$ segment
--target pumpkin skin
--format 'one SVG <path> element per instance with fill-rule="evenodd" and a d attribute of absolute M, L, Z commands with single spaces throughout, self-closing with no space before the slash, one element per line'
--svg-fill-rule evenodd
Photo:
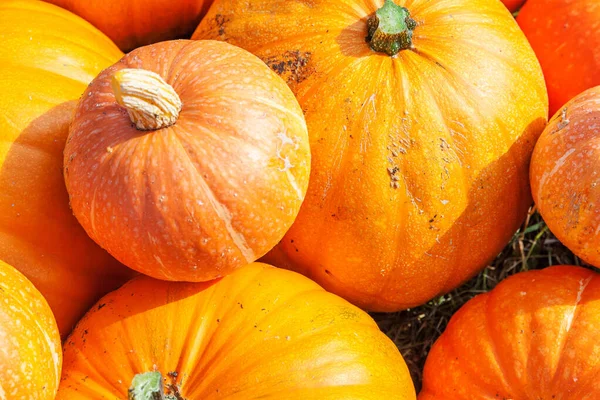
<path fill-rule="evenodd" d="M 59 385 L 62 361 L 61 345 L 59 331 L 51 310 L 43 296 L 26 277 L 9 265 L 0 260 L 0 398 L 15 400 L 53 400 Z"/>
<path fill-rule="evenodd" d="M 585 90 L 600 84 L 600 26 L 597 22 L 600 18 L 600 3 L 595 0 L 528 0 L 517 17 L 517 21 L 529 40 L 541 64 L 545 77 L 549 95 L 550 107 L 550 115 L 554 114 L 571 99 Z"/>
<path fill-rule="evenodd" d="M 393 342 L 382 333 L 369 315 L 340 298 L 325 291 L 312 281 L 296 273 L 254 262 L 220 280 L 206 283 L 164 282 L 140 276 L 105 297 L 83 318 L 65 344 L 63 375 L 57 399 L 103 399 L 126 398 L 128 388 L 135 374 L 158 370 L 166 377 L 168 372 L 176 372 L 182 398 L 191 399 L 289 399 L 415 399 L 414 389 L 405 363 Z"/>
<path fill-rule="evenodd" d="M 308 193 L 295 223 L 278 246 L 263 260 L 298 271 L 335 293 L 370 311 L 393 311 L 417 305 L 460 284 L 487 264 L 503 248 L 524 218 L 531 201 L 528 179 L 528 163 L 535 141 L 546 123 L 547 96 L 539 64 L 511 15 L 500 2 L 472 0 L 414 1 L 397 2 L 407 7 L 417 25 L 412 38 L 412 48 L 392 56 L 372 51 L 366 41 L 367 19 L 384 1 L 339 1 L 256 0 L 250 4 L 242 0 L 215 1 L 192 38 L 224 40 L 253 52 L 286 79 L 304 110 L 311 142 L 312 170 Z"/>
<path fill-rule="evenodd" d="M 110 38 L 124 51 L 129 51 L 135 48 L 157 42 L 189 36 L 193 31 L 206 11 L 210 6 L 213 0 L 89 0 L 85 1 L 77 0 L 44 0 L 66 9 L 84 18 L 103 32 Z"/>
<path fill-rule="evenodd" d="M 62 335 L 66 336 L 77 321 L 94 302 L 132 276 L 133 272 L 119 264 L 88 237 L 71 212 L 62 173 L 63 151 L 68 132 L 68 127 L 76 102 L 88 84 L 99 71 L 119 59 L 122 54 L 110 40 L 82 19 L 62 9 L 40 1 L 6 0 L 0 3 L 0 61 L 0 90 L 3 94 L 0 98 L 0 258 L 19 270 L 40 290 L 52 308 Z"/>
<path fill-rule="evenodd" d="M 525 0 L 502 0 L 503 4 L 508 8 L 510 12 L 514 12 L 520 9 L 520 8 L 525 2 Z"/>
<path fill-rule="evenodd" d="M 96 78 L 83 96 L 71 125 L 69 140 L 65 148 L 65 177 L 73 211 L 90 236 L 127 266 L 157 279 L 187 281 L 206 281 L 228 274 L 237 268 L 255 261 L 275 246 L 295 219 L 307 189 L 310 170 L 310 152 L 307 130 L 302 111 L 292 93 L 283 81 L 257 58 L 246 51 L 222 42 L 181 40 L 160 43 L 135 50 Z M 110 83 L 112 77 L 125 68 L 141 69 L 157 73 L 180 95 L 183 107 L 175 124 L 158 130 L 139 131 L 132 123 L 126 110 L 117 103 Z"/>
<path fill-rule="evenodd" d="M 424 368 L 423 389 L 419 395 L 419 400 L 451 399 L 455 400 L 518 399 L 593 400 L 600 397 L 600 355 L 597 344 L 597 333 L 600 328 L 600 280 L 597 274 L 584 268 L 572 266 L 559 266 L 518 274 L 506 279 L 490 292 L 477 296 L 462 307 L 451 319 L 445 331 L 433 346 Z"/>
<path fill-rule="evenodd" d="M 554 235 L 565 245 L 580 258 L 596 266 L 600 266 L 600 240 L 596 233 L 600 228 L 600 189 L 598 185 L 600 166 L 599 158 L 600 154 L 600 87 L 594 87 L 577 96 L 565 105 L 551 120 L 537 143 L 532 157 L 530 178 L 533 196 L 539 212 Z"/>

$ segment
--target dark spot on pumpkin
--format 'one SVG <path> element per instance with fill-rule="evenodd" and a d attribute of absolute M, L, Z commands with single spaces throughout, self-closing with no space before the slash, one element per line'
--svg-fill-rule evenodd
<path fill-rule="evenodd" d="M 168 376 L 172 377 L 176 378 L 178 376 L 178 372 L 176 371 L 170 371 L 172 372 L 168 372 L 167 375 L 170 375 Z"/>
<path fill-rule="evenodd" d="M 263 61 L 274 71 L 279 75 L 292 87 L 304 81 L 314 73 L 314 69 L 309 67 L 309 63 L 311 56 L 311 52 L 303 52 L 299 50 L 295 50 L 293 51 L 287 51 L 283 54 L 265 58 Z"/>
<path fill-rule="evenodd" d="M 106 306 L 106 303 L 100 303 L 99 305 L 98 303 L 97 310 L 99 310 Z"/>

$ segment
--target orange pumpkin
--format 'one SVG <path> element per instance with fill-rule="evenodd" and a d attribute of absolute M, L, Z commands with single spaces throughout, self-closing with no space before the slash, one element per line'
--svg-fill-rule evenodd
<path fill-rule="evenodd" d="M 294 224 L 275 251 L 265 260 L 303 273 L 335 293 L 364 308 L 379 311 L 392 311 L 416 305 L 456 286 L 485 266 L 503 248 L 524 218 L 531 201 L 528 179 L 528 163 L 534 143 L 546 123 L 547 97 L 539 64 L 511 15 L 500 2 L 487 0 L 399 1 L 406 9 L 384 0 L 311 1 L 285 0 L 216 0 L 193 37 L 225 40 L 255 53 L 287 80 L 305 111 L 312 153 L 312 172 L 307 197 Z"/>
<path fill-rule="evenodd" d="M 600 277 L 592 271 L 575 266 L 561 266 L 517 274 L 503 281 L 491 292 L 477 296 L 466 304 L 454 315 L 445 331 L 433 346 L 425 365 L 422 390 L 418 400 L 546 399 L 575 400 L 594 400 L 600 398 L 600 352 L 598 348 L 598 333 L 600 329 Z"/>
<path fill-rule="evenodd" d="M 139 277 L 106 296 L 84 317 L 65 344 L 63 375 L 57 399 L 125 399 L 136 374 L 158 372 L 165 378 L 165 392 L 179 392 L 179 398 L 208 400 L 226 398 L 232 400 L 267 399 L 378 400 L 385 399 L 406 400 L 415 399 L 414 389 L 405 363 L 393 342 L 381 332 L 370 316 L 337 296 L 326 292 L 315 283 L 298 274 L 255 262 L 220 280 L 207 283 L 168 282 Z M 152 382 L 153 373 L 137 377 L 132 388 Z M 157 380 L 157 390 L 162 389 L 163 381 Z M 148 396 L 133 399 L 156 398 Z"/>
<path fill-rule="evenodd" d="M 56 317 L 61 334 L 66 336 L 80 317 L 99 298 L 125 281 L 133 273 L 117 262 L 91 240 L 72 215 L 62 174 L 63 152 L 69 124 L 76 102 L 95 75 L 122 55 L 111 41 L 86 22 L 72 14 L 52 5 L 38 1 L 22 0 L 5 0 L 0 2 L 0 92 L 4 94 L 0 98 L 0 258 L 24 273 L 46 298 Z"/>
<path fill-rule="evenodd" d="M 64 8 L 84 18 L 110 37 L 122 50 L 128 51 L 137 47 L 161 41 L 185 37 L 191 34 L 213 1 L 211 0 L 87 0 L 44 0 Z"/>
<path fill-rule="evenodd" d="M 243 50 L 222 42 L 181 40 L 156 44 L 135 50 L 97 77 L 83 96 L 73 120 L 65 153 L 65 177 L 73 211 L 90 236 L 127 266 L 153 277 L 168 280 L 204 281 L 226 275 L 236 268 L 251 263 L 275 246 L 296 217 L 307 188 L 310 166 L 310 153 L 306 126 L 302 111 L 292 93 L 282 80 L 257 58 Z"/>
<path fill-rule="evenodd" d="M 550 115 L 554 114 L 571 99 L 585 90 L 600 84 L 600 21 L 600 3 L 596 0 L 528 0 L 517 17 L 517 21 L 531 44 L 541 64 L 545 77 L 549 95 L 550 107 Z"/>
<path fill-rule="evenodd" d="M 54 400 L 58 388 L 61 372 L 62 357 L 59 331 L 52 312 L 44 298 L 31 282 L 15 269 L 0 260 L 0 398 L 14 400 Z"/>
<path fill-rule="evenodd" d="M 600 266 L 600 239 L 597 234 L 600 230 L 600 147 L 600 86 L 588 90 L 571 100 L 553 117 L 536 144 L 531 163 L 531 185 L 534 199 L 539 212 L 554 235 L 579 257 L 596 266 Z"/>
<path fill-rule="evenodd" d="M 522 7 L 525 2 L 525 0 L 502 0 L 503 4 L 508 8 L 510 12 L 514 12 L 520 9 Z"/>

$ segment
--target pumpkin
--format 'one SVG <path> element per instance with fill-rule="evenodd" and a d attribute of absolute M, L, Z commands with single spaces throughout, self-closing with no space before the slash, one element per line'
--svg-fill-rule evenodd
<path fill-rule="evenodd" d="M 594 87 L 577 96 L 569 102 L 552 118 L 535 147 L 531 164 L 531 184 L 533 196 L 539 212 L 554 235 L 565 245 L 579 257 L 596 266 L 600 266 L 600 239 L 596 236 L 600 228 L 600 215 L 597 210 L 600 205 L 600 158 L 600 87 Z"/>
<path fill-rule="evenodd" d="M 74 117 L 65 151 L 65 178 L 73 211 L 89 235 L 124 264 L 142 273 L 164 280 L 205 281 L 226 275 L 236 268 L 253 262 L 275 246 L 295 219 L 306 192 L 310 168 L 310 152 L 306 124 L 300 107 L 286 83 L 254 56 L 243 50 L 222 42 L 181 40 L 160 43 L 135 50 L 95 79 L 84 94 Z"/>
<path fill-rule="evenodd" d="M 600 84 L 600 26 L 597 22 L 600 18 L 600 3 L 596 0 L 529 0 L 521 10 L 516 20 L 529 40 L 541 64 L 545 77 L 549 95 L 550 107 L 550 115 L 554 114 L 571 99 L 585 90 Z"/>
<path fill-rule="evenodd" d="M 340 298 L 325 291 L 312 281 L 298 274 L 256 262 L 219 280 L 205 283 L 166 282 L 140 276 L 105 297 L 84 317 L 65 344 L 63 375 L 57 399 L 126 399 L 130 387 L 134 399 L 159 398 L 136 396 L 141 388 L 150 387 L 188 399 L 332 399 L 415 399 L 414 389 L 405 363 L 393 342 L 381 332 L 369 315 Z"/>
<path fill-rule="evenodd" d="M 284 0 L 216 0 L 192 38 L 224 40 L 253 52 L 287 80 L 304 110 L 310 137 L 312 168 L 308 193 L 296 221 L 279 245 L 263 260 L 303 273 L 331 291 L 370 311 L 392 311 L 414 306 L 455 287 L 486 265 L 503 248 L 524 218 L 531 201 L 528 179 L 528 163 L 534 143 L 546 123 L 547 96 L 539 64 L 511 15 L 500 2 L 474 0 L 414 1 L 348 0 L 344 2 Z"/>
<path fill-rule="evenodd" d="M 515 12 L 519 10 L 525 2 L 525 0 L 502 0 L 503 4 L 508 8 L 510 12 Z"/>
<path fill-rule="evenodd" d="M 103 295 L 126 281 L 133 274 L 107 254 L 88 237 L 71 212 L 62 172 L 64 146 L 68 133 L 68 127 L 76 102 L 88 84 L 99 71 L 119 59 L 122 54 L 109 39 L 79 17 L 52 5 L 38 1 L 20 0 L 5 0 L 0 2 L 0 77 L 0 157 L 0 258 L 22 272 L 44 295 L 53 311 L 62 335 L 68 334 L 76 322 L 91 305 Z"/>
<path fill-rule="evenodd" d="M 58 388 L 61 371 L 62 357 L 59 331 L 52 312 L 43 296 L 26 277 L 9 265 L 0 260 L 0 398 L 14 400 L 54 400 Z"/>
<path fill-rule="evenodd" d="M 600 352 L 596 343 L 600 326 L 600 279 L 598 274 L 584 268 L 572 266 L 558 266 L 545 269 L 520 273 L 506 279 L 490 292 L 477 296 L 462 307 L 451 319 L 445 331 L 433 346 L 425 364 L 422 389 L 418 400 L 433 400 L 534 399 L 591 400 L 600 398 Z"/>
<path fill-rule="evenodd" d="M 44 0 L 66 9 L 84 18 L 110 37 L 123 51 L 129 51 L 137 47 L 161 41 L 185 37 L 191 34 L 211 4 L 212 0 L 91 0 L 84 1 L 77 0 Z"/>

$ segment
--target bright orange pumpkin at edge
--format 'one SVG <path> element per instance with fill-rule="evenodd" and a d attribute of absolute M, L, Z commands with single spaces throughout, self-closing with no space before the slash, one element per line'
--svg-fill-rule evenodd
<path fill-rule="evenodd" d="M 587 269 L 573 266 L 558 266 L 545 269 L 520 273 L 506 279 L 490 292 L 477 296 L 466 304 L 454 315 L 445 331 L 434 345 L 426 362 L 423 378 L 423 389 L 419 395 L 419 400 L 474 400 L 495 398 L 502 399 L 537 399 L 592 400 L 600 398 L 600 354 L 597 343 L 600 321 L 600 275 Z"/>
<path fill-rule="evenodd" d="M 0 61 L 0 91 L 4 94 L 0 99 L 0 258 L 22 272 L 44 295 L 53 311 L 62 335 L 66 336 L 85 311 L 100 297 L 123 282 L 134 273 L 121 265 L 93 242 L 86 234 L 72 214 L 62 173 L 63 151 L 70 121 L 76 102 L 95 75 L 123 55 L 110 40 L 82 19 L 57 7 L 40 1 L 9 0 L 0 2 Z"/>
<path fill-rule="evenodd" d="M 207 283 L 184 283 L 160 281 L 140 276 L 102 299 L 81 321 L 65 345 L 63 375 L 57 399 L 86 400 L 125 398 L 136 374 L 156 371 L 163 375 L 166 393 L 178 391 L 182 398 L 207 400 L 225 398 L 232 400 L 271 399 L 302 400 L 306 399 L 333 400 L 353 399 L 370 400 L 392 399 L 401 400 L 415 400 L 414 388 L 406 365 L 394 343 L 382 333 L 369 315 L 340 298 L 325 291 L 312 281 L 296 273 L 257 263 L 240 269 L 220 280 Z"/>
<path fill-rule="evenodd" d="M 0 398 L 14 400 L 53 400 L 58 389 L 61 374 L 62 356 L 60 337 L 57 325 L 51 310 L 43 296 L 26 277 L 9 265 L 0 260 Z"/>

